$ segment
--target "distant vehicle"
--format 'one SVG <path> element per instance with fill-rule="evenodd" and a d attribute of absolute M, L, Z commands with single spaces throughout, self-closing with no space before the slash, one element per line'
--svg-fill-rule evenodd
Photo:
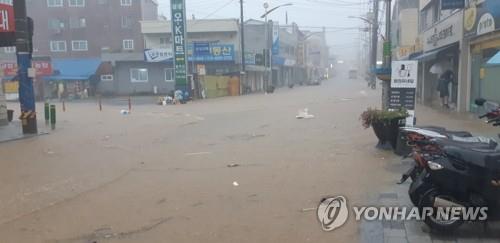
<path fill-rule="evenodd" d="M 348 75 L 349 79 L 357 79 L 358 73 L 358 71 L 353 69 L 349 71 Z"/>

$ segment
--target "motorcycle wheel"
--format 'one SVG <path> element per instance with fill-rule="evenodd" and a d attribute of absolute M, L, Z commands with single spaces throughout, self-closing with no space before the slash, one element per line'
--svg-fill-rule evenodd
<path fill-rule="evenodd" d="M 439 192 L 436 188 L 433 188 L 424 193 L 418 205 L 419 209 L 421 210 L 425 207 L 433 207 L 433 215 L 429 216 L 430 217 L 425 217 L 424 222 L 433 230 L 441 232 L 450 233 L 454 231 L 465 222 L 461 219 L 456 219 L 444 220 L 436 218 L 437 212 L 437 208 L 433 205 L 435 197 L 439 197 L 444 198 L 451 201 L 458 202 L 453 196 L 443 193 Z"/>

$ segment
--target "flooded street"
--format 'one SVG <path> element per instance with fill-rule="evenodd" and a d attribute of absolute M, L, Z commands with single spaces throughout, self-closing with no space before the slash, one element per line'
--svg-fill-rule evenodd
<path fill-rule="evenodd" d="M 323 233 L 314 209 L 324 196 L 345 195 L 351 205 L 362 204 L 380 188 L 392 184 L 396 178 L 384 169 L 391 153 L 375 150 L 376 139 L 371 130 L 364 130 L 358 120 L 359 114 L 369 106 L 378 106 L 381 93 L 367 89 L 364 81 L 348 80 L 344 75 L 324 82 L 321 86 L 297 87 L 293 89 L 283 88 L 271 95 L 257 94 L 200 101 L 183 105 L 161 107 L 153 104 L 154 98 L 134 98 L 131 115 L 121 115 L 120 110 L 127 107 L 106 100 L 101 113 L 95 103 L 68 103 L 64 114 L 58 106 L 58 128 L 50 134 L 29 139 L 0 144 L 0 154 L 16 154 L 0 162 L 0 242 L 355 242 L 358 238 L 358 223 L 352 219 L 338 231 Z M 295 119 L 298 111 L 306 107 L 314 119 Z"/>

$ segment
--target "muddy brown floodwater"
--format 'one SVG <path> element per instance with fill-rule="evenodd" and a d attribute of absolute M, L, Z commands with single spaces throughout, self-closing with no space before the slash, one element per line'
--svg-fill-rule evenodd
<path fill-rule="evenodd" d="M 0 242 L 218 242 L 358 242 L 358 224 L 351 217 L 346 225 L 332 232 L 323 232 L 314 211 L 322 197 L 334 195 L 345 195 L 352 206 L 366 203 L 369 196 L 377 193 L 378 189 L 393 184 L 396 178 L 384 168 L 390 161 L 392 154 L 374 149 L 376 141 L 372 131 L 363 129 L 358 119 L 361 112 L 369 106 L 378 106 L 381 93 L 367 89 L 364 81 L 348 80 L 342 77 L 326 81 L 320 86 L 284 88 L 271 95 L 257 94 L 200 101 L 185 105 L 161 107 L 147 102 L 134 106 L 130 115 L 121 115 L 119 111 L 127 105 L 105 105 L 101 113 L 94 102 L 67 103 L 64 114 L 59 108 L 58 128 L 49 135 L 0 144 L 0 154 L 9 155 L 0 161 Z M 307 107 L 314 119 L 296 119 L 297 111 Z M 151 100 L 155 98 L 139 98 L 132 101 Z"/>

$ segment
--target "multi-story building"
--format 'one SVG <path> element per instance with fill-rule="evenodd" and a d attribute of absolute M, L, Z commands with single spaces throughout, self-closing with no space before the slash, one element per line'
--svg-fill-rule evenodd
<path fill-rule="evenodd" d="M 40 70 L 34 80 L 37 97 L 41 99 L 47 97 L 60 96 L 72 97 L 82 95 L 86 88 L 92 95 L 99 78 L 93 78 L 101 63 L 101 53 L 143 51 L 144 43 L 140 30 L 140 20 L 156 20 L 158 4 L 156 0 L 27 0 L 27 8 L 28 16 L 34 20 L 33 53 L 34 57 L 43 57 L 44 63 L 33 65 Z M 15 47 L 5 47 L 0 50 L 0 64 L 7 76 L 7 80 L 14 82 L 16 66 Z"/>
<path fill-rule="evenodd" d="M 27 0 L 28 14 L 35 21 L 34 42 L 34 54 L 41 56 L 50 56 L 54 58 L 99 58 L 102 52 L 111 52 L 143 50 L 143 39 L 141 34 L 139 20 L 157 20 L 157 0 Z"/>

